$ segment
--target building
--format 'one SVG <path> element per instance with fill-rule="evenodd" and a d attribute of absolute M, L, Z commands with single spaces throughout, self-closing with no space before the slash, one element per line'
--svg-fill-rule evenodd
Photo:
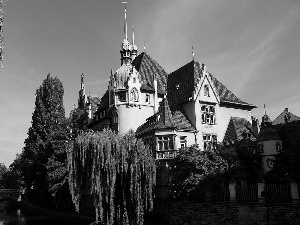
<path fill-rule="evenodd" d="M 177 149 L 197 143 L 202 150 L 219 142 L 223 142 L 225 135 L 233 120 L 241 120 L 251 125 L 251 111 L 255 106 L 241 100 L 228 89 L 210 73 L 205 65 L 193 60 L 169 74 L 146 52 L 138 53 L 138 49 L 134 42 L 134 32 L 131 44 L 128 39 L 126 12 L 125 8 L 124 39 L 120 47 L 121 65 L 115 72 L 111 71 L 108 89 L 102 97 L 98 106 L 93 114 L 90 101 L 85 94 L 83 77 L 81 77 L 81 87 L 79 93 L 79 106 L 88 105 L 89 119 L 88 128 L 98 131 L 108 128 L 120 133 L 126 133 L 131 129 L 135 131 L 138 137 L 143 139 L 151 145 L 157 159 L 174 159 Z"/>

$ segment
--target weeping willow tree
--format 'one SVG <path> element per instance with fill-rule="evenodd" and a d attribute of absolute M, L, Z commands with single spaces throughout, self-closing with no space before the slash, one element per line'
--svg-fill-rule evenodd
<path fill-rule="evenodd" d="M 69 147 L 68 152 L 68 163 L 70 191 L 77 211 L 79 211 L 81 192 L 85 186 L 89 186 L 93 197 L 96 213 L 96 221 L 100 224 L 143 224 L 145 211 L 151 211 L 153 207 L 153 192 L 155 184 L 156 172 L 155 161 L 151 154 L 150 149 L 144 145 L 142 141 L 136 139 L 133 131 L 131 131 L 124 136 L 115 133 L 110 130 L 105 130 L 102 132 L 86 132 L 79 135 Z"/>

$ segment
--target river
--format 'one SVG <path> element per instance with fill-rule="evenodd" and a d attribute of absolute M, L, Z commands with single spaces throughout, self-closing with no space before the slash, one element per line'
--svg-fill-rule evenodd
<path fill-rule="evenodd" d="M 54 218 L 50 216 L 44 216 L 35 214 L 31 212 L 29 212 L 16 206 L 16 204 L 12 204 L 8 202 L 4 201 L 0 202 L 0 225 L 54 225 L 52 224 L 59 225 L 73 225 L 77 223 L 71 222 L 67 222 L 60 219 Z M 78 225 L 82 223 L 77 224 Z"/>

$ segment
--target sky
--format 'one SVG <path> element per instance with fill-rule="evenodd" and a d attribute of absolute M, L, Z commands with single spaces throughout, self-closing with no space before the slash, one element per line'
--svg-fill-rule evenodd
<path fill-rule="evenodd" d="M 145 41 L 146 52 L 169 73 L 190 62 L 193 58 L 192 51 L 193 46 L 196 61 L 207 64 L 207 70 L 243 101 L 256 105 L 257 109 L 252 110 L 252 114 L 261 120 L 265 103 L 267 113 L 273 121 L 286 107 L 294 114 L 300 117 L 300 0 L 155 0 L 127 0 L 127 17 L 130 42 L 133 28 L 135 35 L 135 42 L 140 53 L 144 51 L 143 46 Z M 77 103 L 80 84 L 80 75 L 84 72 L 86 90 L 93 96 L 102 96 L 107 88 L 111 69 L 115 72 L 120 66 L 120 45 L 124 38 L 124 5 L 121 0 L 9 0 L 4 5 L 4 61 L 3 68 L 0 72 L 0 161 L 9 166 L 18 154 L 22 152 L 34 109 L 35 92 L 49 73 L 62 81 L 64 88 L 64 104 L 67 117 L 72 107 Z"/>

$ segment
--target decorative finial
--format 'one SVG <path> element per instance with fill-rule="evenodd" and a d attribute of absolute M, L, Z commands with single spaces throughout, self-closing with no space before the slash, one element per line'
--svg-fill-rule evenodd
<path fill-rule="evenodd" d="M 266 110 L 266 104 L 264 104 L 264 115 L 267 115 Z"/>
<path fill-rule="evenodd" d="M 193 61 L 194 59 L 194 49 L 192 45 L 192 51 Z"/>
<path fill-rule="evenodd" d="M 134 45 L 134 28 L 132 26 L 132 33 L 133 31 L 132 36 L 132 45 Z"/>
<path fill-rule="evenodd" d="M 124 30 L 125 36 L 125 40 L 128 40 L 127 31 L 127 23 L 126 10 L 126 6 L 127 2 L 122 2 L 122 4 L 125 4 L 125 11 L 124 9 L 125 19 Z"/>
<path fill-rule="evenodd" d="M 146 49 L 145 41 L 144 42 L 144 53 Z"/>

